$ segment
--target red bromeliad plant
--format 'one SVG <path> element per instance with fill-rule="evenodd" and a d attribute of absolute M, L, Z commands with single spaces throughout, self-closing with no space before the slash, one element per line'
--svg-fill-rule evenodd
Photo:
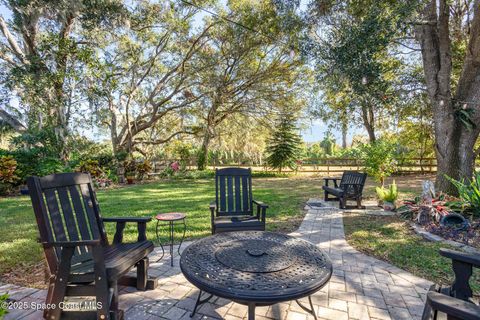
<path fill-rule="evenodd" d="M 423 203 L 421 197 L 417 197 L 413 200 L 405 200 L 404 205 L 397 209 L 397 213 L 398 211 L 402 217 L 414 220 L 421 224 L 426 224 L 433 220 L 438 223 L 445 216 L 452 212 L 448 206 L 448 203 L 454 200 L 455 198 L 442 194 L 432 200 L 432 205 Z"/>

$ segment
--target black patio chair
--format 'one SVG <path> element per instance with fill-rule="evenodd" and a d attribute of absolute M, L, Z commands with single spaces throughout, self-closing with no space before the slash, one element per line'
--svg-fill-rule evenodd
<path fill-rule="evenodd" d="M 223 232 L 252 230 L 263 231 L 265 230 L 266 213 L 267 205 L 259 201 L 254 200 L 252 196 L 252 182 L 251 169 L 237 168 L 216 169 L 215 181 L 216 189 L 216 200 L 210 204 L 212 232 L 212 234 Z M 252 209 L 256 204 L 256 212 Z"/>
<path fill-rule="evenodd" d="M 324 191 L 324 201 L 339 201 L 339 209 L 347 209 L 347 200 L 355 200 L 357 204 L 356 208 L 363 208 L 361 203 L 363 194 L 363 189 L 367 178 L 367 174 L 355 171 L 345 171 L 341 178 L 335 178 L 329 177 L 323 178 L 325 185 L 321 187 Z M 333 181 L 334 185 L 332 186 L 329 185 L 329 181 Z M 329 197 L 329 195 L 333 195 L 333 198 Z"/>
<path fill-rule="evenodd" d="M 443 286 L 433 285 L 428 292 L 422 320 L 439 319 L 440 313 L 446 314 L 448 320 L 480 320 L 480 306 L 476 305 L 472 299 L 473 294 L 469 284 L 469 281 L 473 271 L 473 267 L 480 268 L 480 255 L 467 253 L 446 249 L 440 249 L 439 254 L 452 260 L 452 267 L 455 275 L 455 279 L 451 286 L 441 287 Z"/>
<path fill-rule="evenodd" d="M 120 218 L 102 218 L 90 175 L 82 173 L 65 173 L 39 177 L 29 177 L 27 181 L 35 215 L 50 274 L 49 286 L 46 303 L 56 305 L 56 309 L 45 309 L 44 314 L 45 319 L 54 320 L 67 318 L 80 319 L 123 319 L 123 313 L 118 307 L 118 285 L 135 286 L 140 290 L 153 289 L 157 286 L 155 279 L 148 279 L 148 255 L 154 248 L 153 243 L 146 238 L 146 224 L 151 218 L 124 217 Z M 75 311 L 63 312 L 58 306 L 68 296 L 94 296 L 99 307 L 89 311 Z M 138 226 L 138 241 L 131 243 L 122 243 L 124 229 L 127 222 L 135 222 Z M 109 244 L 103 222 L 116 222 L 116 232 L 112 244 Z M 134 265 L 137 269 L 137 278 L 126 275 Z"/>

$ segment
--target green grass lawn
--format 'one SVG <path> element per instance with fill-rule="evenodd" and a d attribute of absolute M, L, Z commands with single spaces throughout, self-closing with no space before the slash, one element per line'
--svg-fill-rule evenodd
<path fill-rule="evenodd" d="M 178 211 L 187 213 L 187 230 L 186 237 L 192 239 L 206 236 L 210 234 L 210 213 L 208 207 L 209 203 L 214 199 L 214 184 L 213 179 L 203 179 L 199 180 L 171 180 L 98 191 L 97 194 L 103 217 L 126 216 L 154 216 L 156 213 Z M 43 252 L 40 245 L 36 242 L 38 232 L 29 196 L 0 198 L 0 281 L 21 283 L 36 286 L 43 286 Z M 320 196 L 321 182 L 309 178 L 253 178 L 254 198 L 267 203 L 270 207 L 267 211 L 267 229 L 272 231 L 287 232 L 295 230 L 303 219 L 303 207 L 308 197 Z M 125 229 L 125 241 L 135 240 L 137 235 L 135 223 Z M 155 221 L 148 224 L 147 235 L 148 239 L 155 239 Z M 106 227 L 109 238 L 113 238 L 115 227 L 114 223 L 107 223 Z M 167 235 L 166 231 L 161 234 L 162 238 L 166 241 Z M 177 235 L 182 235 L 179 227 Z"/>
<path fill-rule="evenodd" d="M 451 284 L 453 277 L 453 273 L 450 260 L 439 255 L 438 252 L 440 248 L 445 248 L 456 249 L 449 246 L 436 242 L 427 241 L 409 229 L 409 226 L 402 220 L 394 216 L 389 217 L 381 216 L 369 216 L 352 213 L 344 216 L 344 224 L 347 241 L 355 248 L 367 254 L 389 262 L 420 277 L 428 279 L 436 283 L 445 284 Z M 480 295 L 480 273 L 478 269 L 474 269 L 474 275 L 471 279 L 470 284 L 476 295 Z"/>

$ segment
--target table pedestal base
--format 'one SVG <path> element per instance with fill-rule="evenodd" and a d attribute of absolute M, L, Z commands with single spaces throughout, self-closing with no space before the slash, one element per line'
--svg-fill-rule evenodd
<path fill-rule="evenodd" d="M 193 310 L 191 314 L 190 313 L 190 317 L 194 316 L 199 306 L 207 302 L 211 299 L 213 295 L 209 293 L 208 297 L 202 299 L 203 290 L 200 290 Z M 308 296 L 308 300 L 309 302 L 310 308 L 307 307 L 302 304 L 299 300 L 295 300 L 298 305 L 305 311 L 313 316 L 315 320 L 317 320 L 317 318 L 313 305 L 311 298 L 311 296 Z M 256 303 L 248 303 L 248 320 L 255 320 L 255 315 Z"/>

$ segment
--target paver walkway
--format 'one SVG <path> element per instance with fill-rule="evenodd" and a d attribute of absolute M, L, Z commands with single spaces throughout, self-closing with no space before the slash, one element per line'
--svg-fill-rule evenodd
<path fill-rule="evenodd" d="M 328 285 L 311 297 L 319 319 L 341 320 L 346 319 L 420 319 L 424 304 L 425 294 L 431 283 L 384 262 L 360 253 L 347 244 L 345 240 L 341 211 L 330 209 L 309 209 L 301 226 L 293 235 L 313 242 L 328 253 L 333 263 L 334 273 Z M 175 266 L 170 268 L 168 256 L 156 263 L 161 253 L 158 247 L 151 255 L 150 275 L 159 276 L 159 284 L 156 290 L 141 292 L 131 288 L 122 288 L 120 298 L 120 306 L 125 312 L 125 318 L 137 320 L 172 319 L 190 319 L 189 314 L 193 308 L 198 292 L 183 276 L 178 266 L 179 260 L 177 255 L 174 260 Z M 193 319 L 245 319 L 247 311 L 246 307 L 221 298 L 217 298 L 202 306 Z M 266 307 L 258 307 L 256 311 L 258 320 L 269 319 L 294 319 L 305 320 L 314 318 L 306 313 L 294 302 L 289 302 Z M 18 301 L 32 301 L 40 303 L 44 302 L 46 291 L 18 287 L 8 285 L 0 287 L 0 293 L 10 291 L 11 297 Z M 41 319 L 42 313 L 29 310 L 14 310 L 4 319 Z"/>

